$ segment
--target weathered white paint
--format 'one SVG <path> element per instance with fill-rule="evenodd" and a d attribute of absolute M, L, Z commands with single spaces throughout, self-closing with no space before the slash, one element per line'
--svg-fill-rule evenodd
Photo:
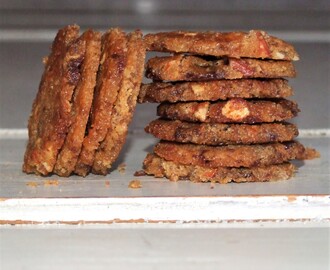
<path fill-rule="evenodd" d="M 4 200 L 0 202 L 0 220 L 10 223 L 15 221 L 30 222 L 73 222 L 73 223 L 81 221 L 98 223 L 103 222 L 116 222 L 120 221 L 131 222 L 190 222 L 201 221 L 220 222 L 224 221 L 295 220 L 312 220 L 317 221 L 330 220 L 330 195 L 309 196 L 288 196 L 214 197 L 151 197 L 145 198 L 141 197 L 133 198 L 60 198 L 10 199 Z"/>

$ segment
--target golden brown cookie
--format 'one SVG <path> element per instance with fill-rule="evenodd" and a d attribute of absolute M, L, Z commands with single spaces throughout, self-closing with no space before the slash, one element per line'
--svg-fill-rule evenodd
<path fill-rule="evenodd" d="M 76 25 L 71 25 L 59 30 L 52 45 L 51 53 L 45 61 L 45 67 L 39 87 L 38 93 L 34 101 L 28 125 L 29 139 L 24 158 L 23 171 L 27 173 L 34 173 L 44 175 L 51 173 L 56 162 L 57 155 L 63 144 L 71 122 L 71 105 L 70 101 L 74 90 L 79 80 L 80 74 L 79 69 L 82 59 L 84 50 L 80 43 L 72 43 L 79 37 L 79 27 Z"/>
<path fill-rule="evenodd" d="M 110 168 L 112 164 L 117 158 L 121 149 L 125 142 L 129 124 L 132 118 L 135 109 L 137 97 L 140 87 L 142 81 L 145 56 L 145 48 L 142 37 L 142 33 L 139 31 L 135 31 L 129 35 L 128 39 L 127 60 L 123 73 L 123 77 L 118 96 L 114 104 L 113 111 L 111 116 L 109 128 L 106 136 L 97 150 L 93 164 L 93 172 L 99 174 L 106 174 Z"/>
<path fill-rule="evenodd" d="M 212 145 L 244 144 L 256 144 L 274 142 L 292 141 L 298 134 L 298 130 L 296 126 L 292 124 L 286 123 L 254 124 L 256 125 L 244 124 L 229 124 L 207 123 L 192 123 L 175 120 L 168 120 L 158 119 L 151 122 L 145 129 L 145 131 L 162 140 L 172 141 L 184 143 L 188 143 Z"/>
<path fill-rule="evenodd" d="M 254 58 L 262 58 L 282 60 L 299 60 L 299 57 L 293 46 L 275 37 L 268 35 L 266 32 L 258 30 L 252 30 L 247 33 L 243 32 L 231 32 L 227 33 L 211 32 L 189 32 L 183 31 L 156 33 L 146 35 L 144 39 L 148 50 L 151 51 L 170 52 L 181 53 L 187 53 L 203 55 L 226 56 L 237 58 L 245 57 Z"/>
<path fill-rule="evenodd" d="M 157 109 L 157 114 L 162 117 L 168 119 L 195 122 L 222 123 L 247 123 L 251 124 L 255 123 L 281 121 L 290 119 L 296 116 L 299 111 L 297 104 L 295 102 L 284 99 L 264 100 L 247 100 L 239 98 L 235 98 L 225 101 L 219 101 L 214 103 L 210 102 L 190 102 L 164 103 L 160 104 Z"/>
<path fill-rule="evenodd" d="M 75 173 L 82 176 L 87 175 L 93 165 L 95 153 L 101 143 L 105 138 L 111 123 L 111 118 L 113 111 L 113 107 L 118 95 L 120 88 L 127 57 L 127 39 L 125 34 L 121 29 L 115 28 L 105 33 L 102 38 L 102 48 L 99 68 L 94 96 L 90 121 L 86 135 L 83 141 L 83 145 L 75 169 Z"/>
<path fill-rule="evenodd" d="M 173 181 L 177 181 L 181 179 L 187 179 L 196 182 L 217 182 L 223 184 L 234 182 L 240 183 L 243 182 L 262 182 L 269 181 L 286 180 L 293 176 L 296 170 L 295 166 L 288 162 L 280 164 L 265 166 L 258 166 L 249 168 L 239 167 L 241 168 L 223 167 L 211 168 L 202 166 L 184 165 L 165 160 L 154 154 L 148 154 L 143 163 L 144 165 L 144 172 L 149 175 L 153 175 L 156 177 L 165 177 Z"/>
<path fill-rule="evenodd" d="M 290 61 L 263 60 L 246 58 L 242 59 L 229 58 L 215 59 L 208 60 L 198 56 L 194 56 L 179 54 L 174 56 L 162 57 L 156 57 L 152 58 L 147 62 L 145 74 L 147 78 L 153 79 L 155 81 L 206 81 L 224 79 L 260 78 L 272 78 L 295 77 L 296 72 L 292 62 Z"/>
<path fill-rule="evenodd" d="M 160 141 L 154 148 L 154 153 L 168 161 L 172 161 L 175 163 L 186 165 L 195 165 L 213 168 L 222 167 L 247 167 L 266 166 L 274 164 L 279 164 L 303 156 L 305 149 L 303 145 L 295 141 L 280 143 L 259 144 L 251 145 L 239 145 L 217 146 L 212 146 L 189 144 L 184 144 L 172 142 Z"/>
<path fill-rule="evenodd" d="M 239 79 L 237 80 L 219 80 L 203 82 L 166 83 L 158 82 L 147 84 L 143 84 L 139 93 L 138 102 L 142 103 L 145 102 L 157 102 L 159 103 L 169 101 L 167 102 L 190 101 L 208 101 L 225 100 L 229 98 L 285 98 L 293 95 L 293 91 L 286 80 L 282 79 L 271 79 L 267 80 L 251 79 Z"/>
<path fill-rule="evenodd" d="M 80 78 L 74 93 L 72 102 L 71 119 L 72 124 L 67 135 L 64 143 L 59 153 L 54 170 L 55 173 L 61 176 L 68 176 L 73 172 L 80 152 L 86 129 L 87 122 L 89 115 L 93 98 L 94 90 L 96 82 L 96 76 L 98 69 L 100 59 L 101 45 L 101 34 L 92 30 L 87 30 L 78 40 L 85 46 L 85 51 L 80 71 Z"/>

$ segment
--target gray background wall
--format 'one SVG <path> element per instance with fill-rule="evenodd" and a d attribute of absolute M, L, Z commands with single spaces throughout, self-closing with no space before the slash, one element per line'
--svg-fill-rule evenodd
<path fill-rule="evenodd" d="M 294 120 L 302 129 L 330 128 L 330 1 L 324 1 L 196 1 L 163 1 L 157 0 L 121 1 L 104 1 L 100 0 L 80 1 L 0 1 L 0 128 L 25 128 L 32 103 L 36 93 L 42 72 L 42 57 L 48 54 L 51 42 L 55 35 L 57 29 L 67 24 L 77 23 L 84 29 L 91 27 L 100 30 L 104 30 L 110 27 L 118 26 L 128 31 L 137 28 L 142 29 L 144 33 L 160 31 L 183 29 L 190 30 L 208 30 L 225 31 L 261 29 L 286 40 L 293 44 L 299 53 L 301 58 L 300 62 L 295 62 L 298 73 L 298 77 L 289 81 L 295 90 L 295 94 L 291 99 L 295 100 L 300 104 L 301 114 Z M 131 129 L 141 129 L 156 116 L 154 103 L 138 105 Z"/>

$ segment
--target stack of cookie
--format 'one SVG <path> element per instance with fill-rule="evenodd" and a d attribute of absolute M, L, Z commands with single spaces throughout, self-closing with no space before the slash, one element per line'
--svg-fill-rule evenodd
<path fill-rule="evenodd" d="M 60 29 L 52 45 L 51 53 L 45 60 L 45 69 L 40 84 L 38 93 L 34 102 L 28 126 L 29 139 L 24 158 L 23 172 L 44 175 L 55 173 L 61 176 L 68 176 L 73 173 L 84 176 L 91 171 L 98 174 L 106 174 L 117 157 L 124 143 L 129 123 L 132 117 L 143 74 L 145 50 L 141 31 L 135 31 L 127 35 L 121 29 L 115 28 L 111 29 L 102 35 L 98 32 L 89 29 L 79 37 L 79 28 L 76 24 Z"/>
<path fill-rule="evenodd" d="M 151 51 L 169 52 L 173 55 L 152 58 L 146 64 L 146 77 L 152 79 L 152 83 L 142 85 L 138 99 L 139 103 L 148 102 L 160 103 L 157 109 L 159 119 L 152 121 L 144 130 L 162 140 L 154 148 L 154 153 L 149 153 L 144 161 L 144 170 L 146 174 L 167 178 L 171 180 L 186 179 L 196 182 L 204 182 L 208 181 L 224 183 L 238 182 L 272 181 L 291 178 L 295 171 L 295 166 L 288 160 L 306 158 L 306 147 L 293 139 L 299 134 L 296 126 L 285 121 L 296 116 L 299 111 L 297 104 L 285 98 L 294 94 L 286 79 L 295 77 L 296 73 L 292 61 L 300 59 L 291 45 L 262 31 L 224 33 L 204 32 L 179 32 L 149 34 L 145 36 L 146 49 Z"/>

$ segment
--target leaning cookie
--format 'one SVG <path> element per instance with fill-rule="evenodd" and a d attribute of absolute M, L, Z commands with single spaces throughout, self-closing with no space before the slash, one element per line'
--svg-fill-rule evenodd
<path fill-rule="evenodd" d="M 72 106 L 70 101 L 72 97 L 74 90 L 77 85 L 79 76 L 79 68 L 84 52 L 83 46 L 79 43 L 71 44 L 79 37 L 79 27 L 76 25 L 71 25 L 59 30 L 52 45 L 52 50 L 46 61 L 45 68 L 40 83 L 38 93 L 34 101 L 31 114 L 28 125 L 29 139 L 24 158 L 23 171 L 27 173 L 32 173 L 46 175 L 52 172 L 55 164 L 58 153 L 63 144 L 71 123 L 71 114 Z"/>
<path fill-rule="evenodd" d="M 99 147 L 100 143 L 104 140 L 111 124 L 111 118 L 113 111 L 114 103 L 116 102 L 121 83 L 127 56 L 127 39 L 125 34 L 120 28 L 114 28 L 105 33 L 102 38 L 102 49 L 98 74 L 97 79 L 89 125 L 87 129 L 87 134 L 84 139 L 82 147 L 75 169 L 75 173 L 82 176 L 86 176 L 90 171 L 93 164 L 96 151 Z"/>
<path fill-rule="evenodd" d="M 168 161 L 154 154 L 148 154 L 143 163 L 144 172 L 149 175 L 152 175 L 156 177 L 166 177 L 172 181 L 176 181 L 185 179 L 194 182 L 217 182 L 223 184 L 234 182 L 240 183 L 245 182 L 264 182 L 271 181 L 286 180 L 292 177 L 296 170 L 295 166 L 288 162 L 274 165 L 262 166 L 257 166 L 249 168 L 239 167 L 240 168 L 224 167 L 211 168 L 195 165 L 184 165 L 176 163 L 172 161 Z"/>
<path fill-rule="evenodd" d="M 100 145 L 96 152 L 92 169 L 93 173 L 105 175 L 111 167 L 112 163 L 116 160 L 125 142 L 129 124 L 132 118 L 135 108 L 137 98 L 142 80 L 145 56 L 145 47 L 142 38 L 142 33 L 139 31 L 135 31 L 129 35 L 128 40 L 127 58 L 122 77 L 120 89 L 118 93 L 118 96 L 114 104 L 109 127 L 105 138 Z"/>
<path fill-rule="evenodd" d="M 86 127 L 92 103 L 96 81 L 96 77 L 99 65 L 101 46 L 101 34 L 92 30 L 88 30 L 76 41 L 79 42 L 85 47 L 85 51 L 80 69 L 80 74 L 79 81 L 74 93 L 72 100 L 71 125 L 63 145 L 58 155 L 54 170 L 55 173 L 61 176 L 68 176 L 73 172 L 81 149 L 83 140 L 85 135 Z"/>

